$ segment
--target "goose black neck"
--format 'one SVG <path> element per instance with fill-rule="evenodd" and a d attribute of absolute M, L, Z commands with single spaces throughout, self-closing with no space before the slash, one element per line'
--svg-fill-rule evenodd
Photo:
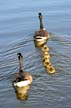
<path fill-rule="evenodd" d="M 19 72 L 23 70 L 23 57 L 21 53 L 18 53 L 18 57 L 19 63 Z"/>
<path fill-rule="evenodd" d="M 43 24 L 42 19 L 42 15 L 43 14 L 39 13 L 39 17 L 40 25 L 40 29 L 43 29 Z"/>

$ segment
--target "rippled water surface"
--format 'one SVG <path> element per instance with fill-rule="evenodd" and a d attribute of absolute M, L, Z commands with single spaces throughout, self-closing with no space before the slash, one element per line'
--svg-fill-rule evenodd
<path fill-rule="evenodd" d="M 0 108 L 71 108 L 71 1 L 69 0 L 18 0 L 0 0 Z M 35 48 L 33 40 L 34 31 L 39 29 L 39 23 L 37 15 L 39 11 L 43 11 L 42 12 L 44 16 L 44 20 L 43 20 L 45 27 L 49 32 L 50 38 L 47 43 L 47 47 L 48 46 L 50 50 L 49 52 L 51 56 L 51 61 L 56 70 L 56 74 L 54 75 L 48 75 L 42 63 L 42 55 L 40 49 Z M 24 58 L 23 65 L 24 63 L 24 69 L 32 74 L 33 78 L 33 83 L 31 88 L 29 92 L 28 100 L 27 101 L 23 101 L 17 100 L 12 85 L 12 77 L 18 70 L 18 64 L 17 53 L 20 52 L 23 54 Z"/>

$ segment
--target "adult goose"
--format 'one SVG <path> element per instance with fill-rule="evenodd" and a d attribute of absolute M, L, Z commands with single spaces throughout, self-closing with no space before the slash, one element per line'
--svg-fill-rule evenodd
<path fill-rule="evenodd" d="M 23 57 L 21 53 L 18 53 L 19 67 L 19 72 L 15 74 L 17 75 L 15 75 L 13 81 L 13 85 L 15 89 L 16 92 L 19 93 L 26 93 L 29 88 L 29 87 L 26 86 L 33 84 L 32 83 L 32 77 L 30 73 L 29 72 L 25 72 L 23 69 L 23 63 L 22 65 L 23 61 Z"/>
<path fill-rule="evenodd" d="M 42 16 L 43 18 L 42 13 L 38 13 L 38 17 L 40 22 L 40 29 L 39 30 L 35 32 L 34 38 L 35 46 L 38 47 L 43 46 L 47 41 L 49 37 L 47 30 L 43 27 Z"/>

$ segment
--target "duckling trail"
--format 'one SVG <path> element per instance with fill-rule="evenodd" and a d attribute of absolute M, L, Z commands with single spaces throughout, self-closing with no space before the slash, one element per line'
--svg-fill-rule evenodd
<path fill-rule="evenodd" d="M 55 73 L 55 69 L 52 64 L 50 60 L 50 57 L 49 50 L 48 46 L 44 44 L 41 48 L 42 52 L 42 57 L 43 55 L 42 60 L 42 62 L 48 73 L 49 74 L 54 74 Z"/>

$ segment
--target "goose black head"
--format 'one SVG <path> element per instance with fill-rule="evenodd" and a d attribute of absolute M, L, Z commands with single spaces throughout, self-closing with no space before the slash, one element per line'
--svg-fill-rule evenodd
<path fill-rule="evenodd" d="M 19 59 L 21 58 L 19 57 L 23 58 L 22 54 L 20 53 L 17 54 Z"/>
<path fill-rule="evenodd" d="M 42 18 L 42 13 L 40 12 L 38 13 L 39 19 Z"/>

